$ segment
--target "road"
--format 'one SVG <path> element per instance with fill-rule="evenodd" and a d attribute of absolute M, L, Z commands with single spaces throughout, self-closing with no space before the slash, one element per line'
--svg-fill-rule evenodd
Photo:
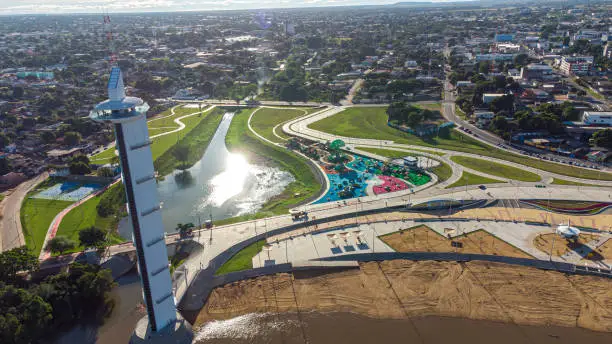
<path fill-rule="evenodd" d="M 25 241 L 20 218 L 20 211 L 21 205 L 27 193 L 43 181 L 48 178 L 48 173 L 44 171 L 44 173 L 17 186 L 2 202 L 0 206 L 2 217 L 0 220 L 0 247 L 2 252 L 25 245 Z"/>

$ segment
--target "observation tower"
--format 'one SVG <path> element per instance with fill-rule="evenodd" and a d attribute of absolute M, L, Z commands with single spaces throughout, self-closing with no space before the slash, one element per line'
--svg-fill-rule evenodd
<path fill-rule="evenodd" d="M 132 237 L 137 254 L 139 271 L 147 315 L 138 325 L 131 342 L 140 342 L 134 339 L 134 335 L 148 342 L 155 341 L 150 339 L 161 337 L 168 339 L 167 335 L 176 332 L 176 328 L 182 326 L 183 321 L 177 321 L 177 313 L 169 267 L 164 229 L 162 224 L 161 209 L 156 186 L 156 178 L 153 163 L 146 117 L 149 105 L 139 98 L 126 96 L 122 73 L 118 67 L 113 66 L 108 83 L 108 93 L 109 99 L 96 105 L 90 113 L 90 118 L 95 121 L 113 124 L 116 138 L 116 145 L 118 152 L 128 205 L 128 218 L 133 230 Z"/>

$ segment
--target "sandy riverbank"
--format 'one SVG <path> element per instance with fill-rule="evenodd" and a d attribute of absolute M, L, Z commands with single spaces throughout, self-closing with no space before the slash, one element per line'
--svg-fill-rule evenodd
<path fill-rule="evenodd" d="M 305 312 L 309 311 L 328 312 L 350 312 L 377 319 L 402 319 L 435 316 L 458 317 L 479 320 L 488 320 L 525 325 L 551 325 L 567 327 L 579 327 L 599 331 L 612 332 L 612 280 L 587 276 L 568 276 L 560 273 L 494 263 L 417 262 L 397 260 L 393 261 L 363 263 L 360 268 L 338 272 L 299 272 L 292 274 L 281 274 L 237 282 L 214 290 L 196 320 L 196 326 L 215 320 L 227 319 L 250 313 Z"/>

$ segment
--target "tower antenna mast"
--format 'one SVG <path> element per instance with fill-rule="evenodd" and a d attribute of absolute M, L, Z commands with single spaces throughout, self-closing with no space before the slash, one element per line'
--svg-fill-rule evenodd
<path fill-rule="evenodd" d="M 108 60 L 111 66 L 115 66 L 117 61 L 117 56 L 115 52 L 114 35 L 110 16 L 107 11 L 103 11 L 103 25 L 107 43 L 108 55 Z"/>

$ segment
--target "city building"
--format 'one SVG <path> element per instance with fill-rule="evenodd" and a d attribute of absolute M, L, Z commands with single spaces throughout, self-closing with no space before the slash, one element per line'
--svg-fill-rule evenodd
<path fill-rule="evenodd" d="M 482 128 L 489 124 L 491 120 L 495 117 L 495 113 L 488 111 L 479 111 L 481 112 L 476 112 L 475 111 L 474 116 L 476 123 L 476 125 L 480 128 Z"/>
<path fill-rule="evenodd" d="M 595 126 L 612 126 L 612 112 L 603 112 L 585 111 L 583 115 L 583 123 L 587 125 Z"/>
<path fill-rule="evenodd" d="M 561 58 L 560 68 L 561 72 L 567 75 L 585 75 L 590 73 L 591 69 L 594 59 L 592 56 L 565 56 Z"/>
<path fill-rule="evenodd" d="M 584 30 L 580 30 L 574 35 L 573 39 L 576 40 L 587 40 L 592 43 L 597 43 L 601 42 L 602 34 L 601 32 L 594 30 L 588 30 L 582 29 Z"/>
<path fill-rule="evenodd" d="M 530 80 L 534 79 L 539 80 L 544 80 L 554 78 L 553 68 L 548 65 L 544 64 L 530 64 L 525 67 L 521 68 L 520 78 L 524 80 Z"/>
<path fill-rule="evenodd" d="M 500 93 L 484 93 L 482 99 L 484 104 L 488 104 L 492 102 L 495 99 L 503 96 L 506 94 Z"/>
<path fill-rule="evenodd" d="M 495 42 L 499 43 L 506 42 L 512 42 L 514 39 L 515 35 L 513 34 L 496 34 L 495 37 Z"/>
<path fill-rule="evenodd" d="M 477 62 L 486 61 L 497 61 L 495 62 L 504 61 L 513 61 L 513 60 L 516 55 L 517 54 L 500 54 L 494 53 L 492 54 L 476 54 L 475 58 Z"/>
<path fill-rule="evenodd" d="M 156 333 L 177 321 L 176 307 L 173 293 L 164 231 L 161 215 L 161 208 L 156 187 L 156 177 L 154 169 L 146 119 L 146 115 L 149 105 L 139 98 L 126 96 L 121 70 L 117 67 L 113 67 L 108 83 L 108 93 L 109 99 L 96 105 L 89 117 L 95 121 L 113 124 L 115 130 L 116 146 L 119 152 L 123 181 L 128 203 L 128 216 L 133 230 L 132 235 L 137 254 L 139 271 L 148 318 L 148 326 L 152 332 Z"/>

